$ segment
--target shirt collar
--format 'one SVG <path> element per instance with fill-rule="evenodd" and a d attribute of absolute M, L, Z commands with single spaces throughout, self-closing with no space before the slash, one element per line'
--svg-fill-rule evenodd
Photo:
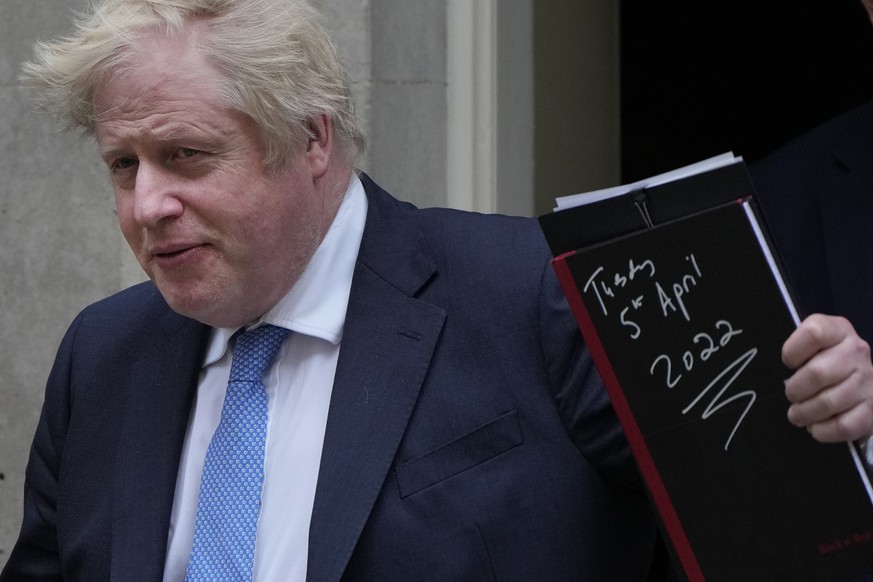
<path fill-rule="evenodd" d="M 252 326 L 268 323 L 289 329 L 294 332 L 319 338 L 337 345 L 341 340 L 347 309 L 354 269 L 365 224 L 368 204 L 363 186 L 357 175 L 353 174 L 351 181 L 331 226 L 299 279 L 284 297 Z M 203 365 L 207 366 L 222 358 L 235 328 L 213 328 Z"/>

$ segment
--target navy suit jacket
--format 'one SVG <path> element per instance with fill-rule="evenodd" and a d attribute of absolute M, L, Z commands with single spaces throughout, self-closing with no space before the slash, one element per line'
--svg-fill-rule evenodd
<path fill-rule="evenodd" d="M 801 308 L 808 313 L 818 312 L 846 316 L 862 337 L 873 344 L 873 100 L 830 121 L 802 136 L 750 167 L 752 176 L 764 214 L 786 266 Z"/>
<path fill-rule="evenodd" d="M 420 210 L 394 199 L 362 175 L 369 200 L 368 218 L 356 268 L 331 403 L 310 531 L 309 581 L 646 580 L 658 532 L 619 427 L 548 263 L 548 251 L 535 221 L 444 210 Z M 28 466 L 22 533 L 2 576 L 3 580 L 160 581 L 180 453 L 209 328 L 172 312 L 150 282 L 91 305 L 76 318 L 61 345 L 50 379 Z"/>

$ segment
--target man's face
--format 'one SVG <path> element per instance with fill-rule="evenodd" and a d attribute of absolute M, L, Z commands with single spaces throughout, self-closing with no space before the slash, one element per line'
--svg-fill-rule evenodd
<path fill-rule="evenodd" d="M 98 115 L 96 134 L 102 156 L 110 170 L 122 232 L 146 272 L 175 311 L 214 326 L 238 327 L 256 318 L 278 302 L 299 277 L 330 224 L 337 204 L 334 196 L 326 200 L 318 185 L 324 158 L 310 156 L 311 144 L 295 155 L 283 170 L 266 170 L 263 162 L 265 153 L 260 134 L 249 117 L 221 106 L 219 75 L 198 51 L 196 30 L 180 41 L 157 37 L 145 46 L 147 54 L 131 54 L 131 72 L 100 84 L 95 101 Z"/>

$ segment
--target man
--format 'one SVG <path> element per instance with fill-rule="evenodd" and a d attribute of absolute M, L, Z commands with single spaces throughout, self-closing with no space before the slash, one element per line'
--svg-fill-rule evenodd
<path fill-rule="evenodd" d="M 787 144 L 750 167 L 761 207 L 781 254 L 801 307 L 808 311 L 837 314 L 851 321 L 860 336 L 868 342 L 873 341 L 873 312 L 869 298 L 873 292 L 873 253 L 864 250 L 873 246 L 873 236 L 870 225 L 873 220 L 873 133 L 873 101 L 869 101 L 827 122 Z M 873 0 L 861 0 L 869 19 L 873 22 Z M 867 443 L 867 462 L 873 464 L 873 448 Z"/>
<path fill-rule="evenodd" d="M 825 123 L 781 148 L 750 167 L 751 172 L 764 213 L 787 267 L 802 306 L 811 311 L 838 314 L 850 319 L 864 339 L 873 342 L 873 308 L 869 298 L 873 295 L 873 253 L 865 250 L 873 247 L 873 195 L 873 100 Z M 873 3 L 866 0 L 862 3 L 873 21 Z"/>
<path fill-rule="evenodd" d="M 533 220 L 418 209 L 394 199 L 353 167 L 363 141 L 335 53 L 310 7 L 294 0 L 106 0 L 71 38 L 41 47 L 24 73 L 46 108 L 93 133 L 113 181 L 121 229 L 151 280 L 84 309 L 71 326 L 52 370 L 27 472 L 24 521 L 1 580 L 219 580 L 199 568 L 234 568 L 228 579 L 283 580 L 658 580 L 655 523 L 617 423 L 548 264 L 548 252 Z M 211 464 L 229 412 L 237 353 L 257 329 L 291 329 L 262 379 L 269 409 L 253 526 L 236 513 L 209 526 Z M 823 440 L 843 440 L 872 432 L 870 359 L 851 357 L 853 377 L 830 360 L 858 337 L 838 320 L 821 317 L 802 327 L 786 345 L 786 360 L 801 368 L 792 378 L 793 420 Z M 255 546 L 219 542 L 256 526 Z M 256 440 L 241 430 L 230 443 L 246 449 Z M 233 495 L 250 487 L 235 481 L 216 495 Z"/>

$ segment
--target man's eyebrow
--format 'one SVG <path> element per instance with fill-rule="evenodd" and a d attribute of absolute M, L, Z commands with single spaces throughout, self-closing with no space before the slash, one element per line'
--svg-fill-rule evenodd
<path fill-rule="evenodd" d="M 181 126 L 173 126 L 162 132 L 158 132 L 158 139 L 165 141 L 169 141 L 181 138 L 193 138 L 197 132 L 195 131 L 191 131 L 190 128 Z"/>
<path fill-rule="evenodd" d="M 228 132 L 222 128 L 206 127 L 188 124 L 179 124 L 168 127 L 165 127 L 153 132 L 153 137 L 163 142 L 178 140 L 193 140 L 199 143 L 212 143 L 228 139 Z"/>
<path fill-rule="evenodd" d="M 106 145 L 98 143 L 98 153 L 102 158 L 109 157 L 120 154 L 125 151 L 127 148 L 122 147 L 110 144 Z"/>

